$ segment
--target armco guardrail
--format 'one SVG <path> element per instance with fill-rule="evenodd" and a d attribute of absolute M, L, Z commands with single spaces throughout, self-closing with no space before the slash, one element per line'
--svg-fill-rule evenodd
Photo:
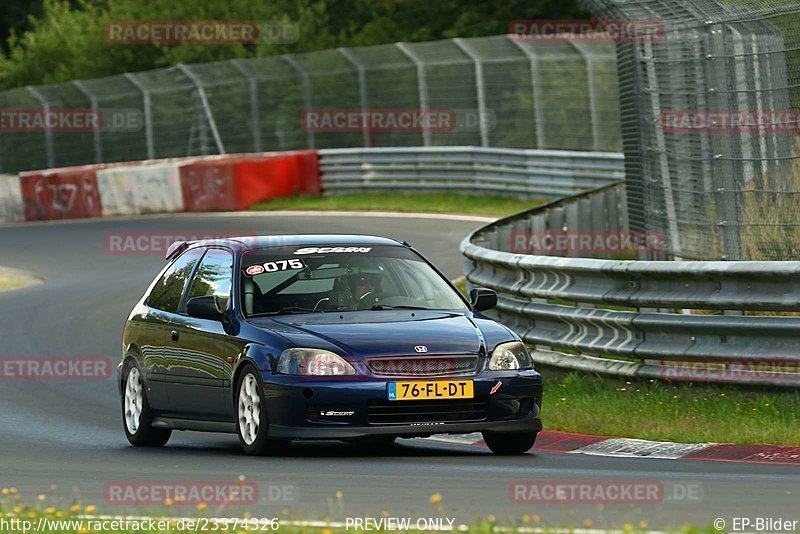
<path fill-rule="evenodd" d="M 597 259 L 511 253 L 517 235 L 528 236 L 543 232 L 580 232 L 626 231 L 624 184 L 616 184 L 585 194 L 571 197 L 489 224 L 470 235 L 460 246 L 467 259 L 465 270 L 469 287 L 489 287 L 498 292 L 498 307 L 490 312 L 535 347 L 534 358 L 538 363 L 607 374 L 667 379 L 797 387 L 800 383 L 800 317 L 784 313 L 800 311 L 800 262 L 687 262 Z"/>
<path fill-rule="evenodd" d="M 620 153 L 481 148 L 476 147 L 410 147 L 406 148 L 331 149 L 319 150 L 322 185 L 325 192 L 335 193 L 384 190 L 403 191 L 453 191 L 524 196 L 559 197 L 597 188 L 622 179 L 624 172 L 624 156 Z"/>

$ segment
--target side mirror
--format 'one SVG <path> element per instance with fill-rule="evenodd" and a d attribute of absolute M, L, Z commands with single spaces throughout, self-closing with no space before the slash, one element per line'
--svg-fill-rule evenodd
<path fill-rule="evenodd" d="M 478 312 L 488 310 L 495 307 L 497 304 L 497 295 L 495 291 L 487 288 L 475 288 L 470 291 L 470 301 L 474 309 Z"/>
<path fill-rule="evenodd" d="M 219 310 L 215 296 L 204 296 L 190 299 L 187 303 L 187 313 L 190 317 L 213 320 L 222 320 L 223 316 L 223 312 Z"/>

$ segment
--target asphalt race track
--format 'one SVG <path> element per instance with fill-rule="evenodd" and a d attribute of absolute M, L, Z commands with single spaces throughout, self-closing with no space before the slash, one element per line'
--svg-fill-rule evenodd
<path fill-rule="evenodd" d="M 242 456 L 235 435 L 175 433 L 168 446 L 159 450 L 130 448 L 122 431 L 119 399 L 113 380 L 74 382 L 4 380 L 0 382 L 0 487 L 15 486 L 29 502 L 55 484 L 51 499 L 68 504 L 77 498 L 104 513 L 124 511 L 104 504 L 103 487 L 111 481 L 231 481 L 242 475 L 261 487 L 259 505 L 214 512 L 231 517 L 247 511 L 256 517 L 273 517 L 285 507 L 293 519 L 379 517 L 384 510 L 396 517 L 455 517 L 458 523 L 469 523 L 493 513 L 501 521 L 537 514 L 545 524 L 581 527 L 588 518 L 593 528 L 620 528 L 624 523 L 648 520 L 647 529 L 663 529 L 691 523 L 708 526 L 718 516 L 729 524 L 734 517 L 799 519 L 800 471 L 796 466 L 648 459 L 633 459 L 539 452 L 512 458 L 494 457 L 483 447 L 425 440 L 405 440 L 388 451 L 367 452 L 340 442 L 295 444 L 288 456 L 260 458 Z M 282 234 L 289 233 L 370 233 L 408 240 L 452 277 L 460 275 L 462 263 L 457 244 L 478 222 L 471 220 L 424 219 L 405 217 L 368 217 L 289 215 L 256 216 L 250 215 L 146 217 L 0 227 L 0 265 L 29 271 L 45 279 L 41 285 L 0 295 L 0 356 L 107 356 L 116 361 L 120 356 L 121 331 L 128 312 L 163 264 L 163 255 L 114 255 L 105 251 L 105 234 L 118 232 Z M 659 480 L 667 487 L 691 488 L 691 495 L 644 505 L 519 504 L 511 502 L 508 490 L 512 480 Z M 428 502 L 432 493 L 442 494 L 441 510 Z M 293 487 L 287 499 L 275 494 L 274 487 Z M 153 507 L 126 507 L 125 512 L 146 513 Z M 195 508 L 177 508 L 171 514 L 193 513 Z M 542 415 L 547 426 L 547 394 Z"/>

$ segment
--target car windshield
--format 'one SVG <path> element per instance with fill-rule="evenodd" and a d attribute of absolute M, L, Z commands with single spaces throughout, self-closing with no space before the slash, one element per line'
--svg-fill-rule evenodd
<path fill-rule="evenodd" d="M 409 309 L 426 309 L 464 311 L 468 308 L 464 301 L 450 285 L 416 253 L 403 246 L 324 245 L 326 246 L 279 247 L 257 250 L 244 254 L 241 269 L 244 310 L 246 316 L 337 311 Z"/>

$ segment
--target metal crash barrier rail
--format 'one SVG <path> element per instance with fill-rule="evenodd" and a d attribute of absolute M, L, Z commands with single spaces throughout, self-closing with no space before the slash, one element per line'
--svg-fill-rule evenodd
<path fill-rule="evenodd" d="M 625 186 L 620 182 L 588 193 L 570 197 L 497 221 L 475 231 L 462 242 L 461 249 L 467 259 L 465 269 L 468 287 L 488 287 L 498 292 L 498 306 L 488 313 L 511 328 L 533 347 L 535 362 L 559 367 L 614 375 L 676 380 L 798 387 L 800 380 L 800 306 L 800 262 L 655 261 L 632 259 L 607 259 L 519 253 L 520 235 L 526 238 L 547 233 L 627 232 Z"/>
<path fill-rule="evenodd" d="M 399 191 L 455 191 L 474 194 L 498 194 L 535 197 L 560 197 L 597 188 L 619 180 L 624 176 L 624 156 L 620 153 L 466 147 L 432 147 L 325 149 L 318 151 L 323 190 L 328 193 L 338 193 L 388 190 Z"/>

